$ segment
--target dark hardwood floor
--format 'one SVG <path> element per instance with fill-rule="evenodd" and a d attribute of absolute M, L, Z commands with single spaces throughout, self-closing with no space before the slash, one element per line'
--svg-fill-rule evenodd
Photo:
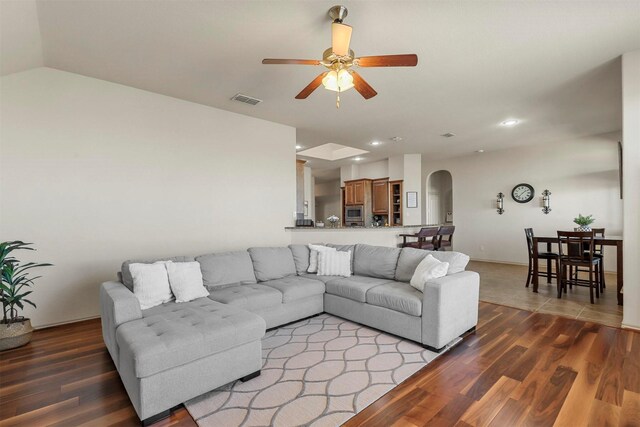
<path fill-rule="evenodd" d="M 640 334 L 629 331 L 549 314 L 535 313 L 481 302 L 478 330 L 455 348 L 416 374 L 349 421 L 346 426 L 466 426 L 473 425 L 508 426 L 525 425 L 548 426 L 640 426 Z M 37 331 L 32 342 L 25 347 L 0 353 L 0 426 L 78 426 L 140 425 L 102 340 L 99 320 L 91 320 L 68 325 Z M 186 409 L 179 409 L 169 419 L 158 422 L 156 426 L 195 426 Z"/>

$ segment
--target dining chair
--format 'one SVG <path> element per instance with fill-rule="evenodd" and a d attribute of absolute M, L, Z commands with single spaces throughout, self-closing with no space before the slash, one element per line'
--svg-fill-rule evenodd
<path fill-rule="evenodd" d="M 600 292 L 604 292 L 604 288 L 606 288 L 605 280 L 604 267 L 604 252 L 602 244 L 596 244 L 594 241 L 594 257 L 601 258 L 601 267 L 599 272 L 600 286 Z M 591 228 L 594 233 L 594 238 L 598 237 L 603 238 L 605 237 L 605 228 Z M 587 270 L 581 270 L 577 266 L 576 268 L 570 267 L 570 275 L 577 277 L 580 272 L 587 273 Z M 587 248 L 583 248 L 583 250 L 588 250 Z"/>
<path fill-rule="evenodd" d="M 559 257 L 561 272 L 557 290 L 557 297 L 561 298 L 562 292 L 567 293 L 567 285 L 584 286 L 588 286 L 590 290 L 590 302 L 594 304 L 594 287 L 596 298 L 599 298 L 600 290 L 601 286 L 600 282 L 601 258 L 595 257 L 594 234 L 593 230 L 585 232 L 559 231 L 557 232 L 559 244 Z M 588 268 L 583 272 L 588 272 L 590 278 L 586 279 L 581 279 L 568 273 L 568 269 L 573 267 L 577 268 L 582 267 Z"/>
<path fill-rule="evenodd" d="M 455 226 L 441 226 L 438 230 L 436 241 L 436 250 L 443 250 L 447 248 L 447 247 L 452 248 L 452 240 L 455 229 Z"/>
<path fill-rule="evenodd" d="M 538 270 L 538 277 L 546 276 L 547 280 L 547 283 L 551 283 L 551 279 L 555 277 L 558 282 L 559 278 L 558 274 L 560 270 L 559 265 L 559 254 L 552 252 L 544 252 L 534 251 L 534 233 L 532 228 L 524 228 L 527 243 L 528 253 L 528 273 L 525 287 L 529 287 L 534 273 L 534 266 L 540 259 L 547 260 L 547 271 L 542 271 Z M 551 271 L 550 265 L 552 260 L 555 261 L 555 271 Z"/>
<path fill-rule="evenodd" d="M 427 227 L 421 229 L 418 233 L 412 234 L 400 234 L 403 238 L 403 242 L 402 247 L 409 247 L 418 249 L 431 250 L 435 250 L 436 246 L 436 237 L 438 233 L 438 227 Z M 407 242 L 407 238 L 417 238 L 417 241 Z"/>

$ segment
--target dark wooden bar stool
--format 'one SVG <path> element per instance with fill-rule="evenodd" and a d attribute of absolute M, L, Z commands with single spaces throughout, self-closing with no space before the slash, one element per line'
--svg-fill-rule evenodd
<path fill-rule="evenodd" d="M 602 258 L 595 257 L 594 236 L 593 230 L 586 232 L 558 231 L 559 249 L 561 272 L 560 276 L 561 278 L 558 282 L 557 296 L 561 299 L 562 291 L 567 294 L 567 285 L 572 286 L 588 286 L 590 290 L 590 302 L 594 304 L 594 287 L 596 298 L 599 298 L 601 286 L 600 274 Z M 577 268 L 581 267 L 585 268 L 589 275 L 588 279 L 579 279 L 577 275 L 568 274 L 568 268 Z"/>
<path fill-rule="evenodd" d="M 400 234 L 403 238 L 403 242 L 402 247 L 409 247 L 418 249 L 431 250 L 436 250 L 436 237 L 438 233 L 438 227 L 429 227 L 427 228 L 422 228 L 418 233 L 412 234 Z M 417 238 L 417 241 L 407 242 L 407 238 Z"/>
<path fill-rule="evenodd" d="M 554 278 L 559 282 L 558 272 L 560 272 L 559 261 L 559 254 L 552 252 L 540 252 L 536 250 L 535 251 L 533 237 L 534 239 L 534 233 L 532 228 L 525 228 L 525 233 L 528 251 L 528 273 L 525 287 L 529 287 L 534 273 L 534 263 L 537 263 L 540 259 L 547 260 L 547 272 L 538 271 L 538 276 L 546 276 L 547 280 L 547 283 L 551 283 L 551 279 Z M 553 260 L 555 263 L 555 271 L 551 271 L 551 264 Z"/>
<path fill-rule="evenodd" d="M 436 250 L 446 250 L 447 247 L 452 248 L 452 240 L 455 229 L 455 226 L 441 226 L 438 231 L 436 241 Z"/>

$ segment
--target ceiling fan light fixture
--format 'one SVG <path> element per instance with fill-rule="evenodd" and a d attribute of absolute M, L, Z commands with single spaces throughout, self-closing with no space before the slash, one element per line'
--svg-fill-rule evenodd
<path fill-rule="evenodd" d="M 349 55 L 349 48 L 352 31 L 352 27 L 335 21 L 332 25 L 332 50 L 335 55 L 340 56 L 345 56 Z"/>
<path fill-rule="evenodd" d="M 338 71 L 332 70 L 322 79 L 322 83 L 324 87 L 328 90 L 336 92 L 343 92 L 354 87 L 352 75 L 345 69 L 341 69 Z"/>

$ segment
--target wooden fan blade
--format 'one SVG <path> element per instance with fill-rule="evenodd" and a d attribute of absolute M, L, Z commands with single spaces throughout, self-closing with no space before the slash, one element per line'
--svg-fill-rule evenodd
<path fill-rule="evenodd" d="M 308 85 L 294 98 L 299 99 L 305 99 L 316 89 L 321 85 L 322 81 L 322 80 L 328 72 L 324 72 L 319 75 Z"/>
<path fill-rule="evenodd" d="M 364 67 L 404 66 L 416 66 L 418 61 L 417 55 L 413 54 L 403 54 L 399 55 L 388 55 L 374 56 L 362 57 L 357 59 L 357 65 Z"/>
<path fill-rule="evenodd" d="M 365 99 L 369 99 L 377 95 L 377 92 L 355 71 L 351 70 L 350 72 L 353 77 L 353 83 L 355 88 Z"/>
<path fill-rule="evenodd" d="M 320 65 L 320 60 L 314 60 L 292 59 L 263 59 L 261 64 L 283 64 L 306 65 Z"/>

